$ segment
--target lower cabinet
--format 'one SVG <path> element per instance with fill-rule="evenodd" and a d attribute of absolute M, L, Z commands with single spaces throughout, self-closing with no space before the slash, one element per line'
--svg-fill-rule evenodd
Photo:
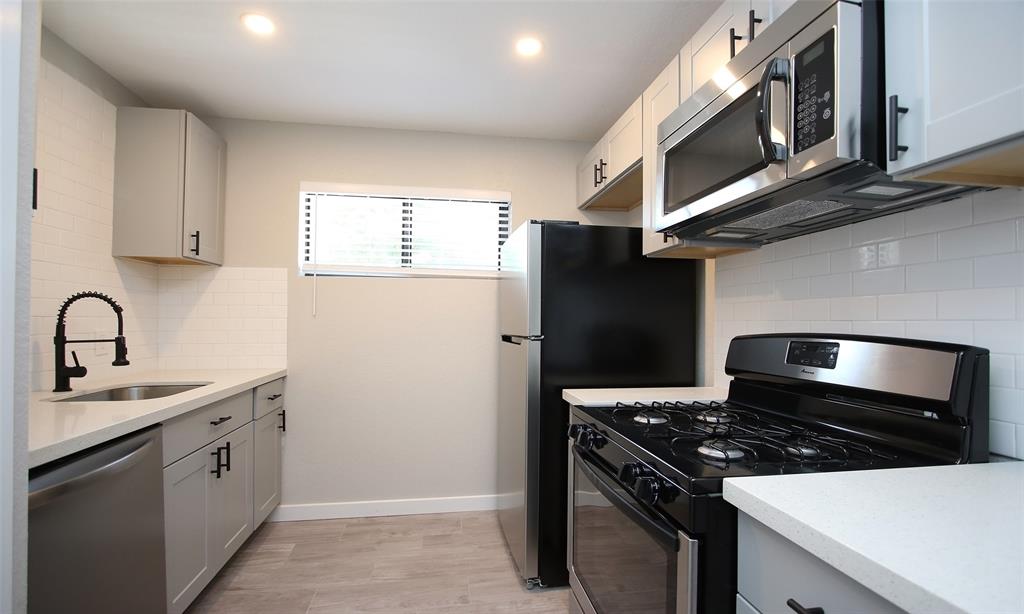
<path fill-rule="evenodd" d="M 285 411 L 282 407 L 279 411 L 268 413 L 254 422 L 254 468 L 254 526 L 258 527 L 269 515 L 274 508 L 281 502 L 281 450 L 283 434 L 285 427 Z"/>
<path fill-rule="evenodd" d="M 254 466 L 253 423 L 249 422 L 243 426 L 164 468 L 165 536 L 168 591 L 168 612 L 172 614 L 182 613 L 253 531 L 253 470 Z"/>

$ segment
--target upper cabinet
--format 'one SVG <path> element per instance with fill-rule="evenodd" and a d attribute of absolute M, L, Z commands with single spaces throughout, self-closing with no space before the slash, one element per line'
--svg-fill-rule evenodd
<path fill-rule="evenodd" d="M 885 51 L 888 151 L 888 171 L 898 177 L 987 185 L 1024 185 L 1024 41 L 1019 32 L 1024 20 L 1024 2 L 997 0 L 954 2 L 936 0 L 885 3 Z"/>
<path fill-rule="evenodd" d="M 668 64 L 645 91 L 642 96 L 644 121 L 643 136 L 643 254 L 652 254 L 675 245 L 679 242 L 653 230 L 654 199 L 656 187 L 656 174 L 657 128 L 659 123 L 679 105 L 681 84 L 680 57 L 677 56 Z"/>
<path fill-rule="evenodd" d="M 684 60 L 689 63 L 689 70 L 692 80 L 691 91 L 697 90 L 705 83 L 710 80 L 719 69 L 726 64 L 773 21 L 792 5 L 795 0 L 726 0 L 689 41 L 690 55 Z"/>
<path fill-rule="evenodd" d="M 579 208 L 601 210 L 629 210 L 638 205 L 642 197 L 642 177 L 639 166 L 643 153 L 643 123 L 642 100 L 638 98 L 612 126 L 582 161 L 577 170 L 577 195 Z"/>
<path fill-rule="evenodd" d="M 226 166 L 226 144 L 220 136 L 191 113 L 182 110 L 121 107 L 117 113 L 115 160 L 113 235 L 113 255 L 161 263 L 194 263 L 221 264 L 223 260 L 224 193 Z"/>

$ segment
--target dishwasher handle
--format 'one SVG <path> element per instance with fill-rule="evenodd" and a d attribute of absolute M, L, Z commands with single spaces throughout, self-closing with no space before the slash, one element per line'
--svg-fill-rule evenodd
<path fill-rule="evenodd" d="M 28 506 L 30 510 L 40 507 L 63 495 L 82 489 L 102 479 L 126 470 L 136 465 L 146 454 L 153 445 L 154 439 L 149 439 L 120 457 L 96 467 L 90 468 L 79 474 L 56 483 L 30 492 Z"/>

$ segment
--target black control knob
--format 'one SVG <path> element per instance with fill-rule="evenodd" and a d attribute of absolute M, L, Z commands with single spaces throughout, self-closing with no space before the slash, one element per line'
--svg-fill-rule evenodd
<path fill-rule="evenodd" d="M 619 479 L 626 485 L 632 487 L 638 479 L 646 475 L 648 472 L 647 468 L 639 462 L 627 462 L 620 468 L 619 475 Z"/>
<path fill-rule="evenodd" d="M 641 477 L 636 481 L 635 492 L 636 496 L 643 502 L 649 505 L 653 505 L 657 503 L 659 499 L 661 488 L 660 482 L 657 478 L 651 477 Z"/>
<path fill-rule="evenodd" d="M 569 439 L 577 440 L 579 436 L 586 427 L 586 425 L 580 424 L 570 424 L 567 435 Z"/>
<path fill-rule="evenodd" d="M 605 446 L 607 442 L 607 438 L 595 431 L 591 431 L 590 434 L 589 444 L 587 447 L 588 450 L 595 449 L 599 449 Z"/>

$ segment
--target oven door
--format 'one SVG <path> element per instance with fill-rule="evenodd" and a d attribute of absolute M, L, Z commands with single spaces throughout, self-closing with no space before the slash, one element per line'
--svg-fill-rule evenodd
<path fill-rule="evenodd" d="M 792 183 L 787 177 L 787 159 L 789 155 L 789 136 L 788 123 L 790 68 L 788 45 L 782 47 L 743 77 L 736 79 L 724 66 L 703 89 L 717 87 L 721 92 L 713 101 L 659 144 L 657 155 L 657 176 L 654 226 L 660 231 L 689 220 L 696 221 L 750 199 L 774 191 Z M 731 235 L 718 238 L 742 239 L 742 236 Z"/>
<path fill-rule="evenodd" d="M 634 614 L 695 614 L 697 603 L 696 587 L 698 542 L 679 531 L 655 511 L 638 502 L 621 484 L 574 447 L 573 454 L 572 532 L 570 580 L 576 599 L 586 614 L 615 614 L 623 612 Z"/>

